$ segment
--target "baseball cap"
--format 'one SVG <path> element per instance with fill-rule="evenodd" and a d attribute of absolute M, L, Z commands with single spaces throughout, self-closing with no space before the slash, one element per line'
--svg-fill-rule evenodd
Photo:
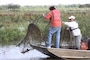
<path fill-rule="evenodd" d="M 69 16 L 71 17 L 67 17 L 70 19 L 75 19 L 75 16 Z"/>

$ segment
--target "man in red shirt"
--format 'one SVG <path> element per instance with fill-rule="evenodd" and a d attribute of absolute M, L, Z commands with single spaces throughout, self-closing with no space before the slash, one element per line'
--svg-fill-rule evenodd
<path fill-rule="evenodd" d="M 51 46 L 52 36 L 55 32 L 56 36 L 56 39 L 55 48 L 59 48 L 60 46 L 60 36 L 61 28 L 62 24 L 60 16 L 61 16 L 61 15 L 60 11 L 55 8 L 54 6 L 50 6 L 49 10 L 51 11 L 46 15 L 44 15 L 45 19 L 49 21 L 50 21 L 50 26 L 48 35 L 48 39 L 46 43 L 47 47 L 50 48 Z"/>

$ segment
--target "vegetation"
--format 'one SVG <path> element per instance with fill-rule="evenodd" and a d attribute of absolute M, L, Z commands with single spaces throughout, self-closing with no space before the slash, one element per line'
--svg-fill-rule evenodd
<path fill-rule="evenodd" d="M 28 26 L 31 22 L 32 24 L 32 22 L 36 24 L 37 24 L 37 25 L 41 31 L 43 35 L 44 34 L 48 31 L 45 31 L 46 27 L 48 24 L 47 20 L 46 22 L 42 15 L 43 13 L 47 13 L 48 9 L 48 6 L 23 6 L 10 4 L 8 5 L 4 5 L 0 6 L 0 43 L 3 44 L 16 44 L 21 40 L 23 39 L 27 31 Z M 90 7 L 88 4 L 86 5 L 81 8 L 80 6 L 82 5 L 68 5 L 66 6 L 62 5 L 56 6 L 61 12 L 62 14 L 61 19 L 62 17 L 62 21 L 68 21 L 68 17 L 71 15 L 72 15 L 76 16 L 76 20 L 77 20 L 80 26 L 80 28 L 82 32 L 83 37 L 90 36 L 90 30 L 89 32 L 90 28 L 89 29 L 90 25 Z M 34 20 L 37 22 L 34 22 L 32 21 Z M 88 5 L 88 8 L 87 6 Z"/>

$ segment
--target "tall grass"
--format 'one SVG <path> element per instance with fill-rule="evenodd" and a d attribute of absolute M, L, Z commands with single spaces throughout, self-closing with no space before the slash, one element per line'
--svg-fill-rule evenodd
<path fill-rule="evenodd" d="M 2 12 L 7 14 L 3 15 L 5 14 L 0 14 L 0 43 L 5 44 L 15 44 L 24 38 L 25 34 L 26 34 L 27 30 L 29 24 L 32 23 L 32 22 L 38 26 L 44 36 L 45 32 L 46 34 L 48 30 L 49 23 L 46 21 L 45 20 L 41 13 L 38 13 L 41 11 L 37 12 L 39 11 L 35 11 L 34 13 L 29 11 L 29 13 L 24 12 L 20 13 L 22 12 L 18 13 L 20 12 L 15 13 L 11 12 Z M 77 22 L 78 21 L 83 37 L 89 36 L 88 37 L 90 36 L 90 30 L 89 32 L 90 28 L 89 29 L 90 25 L 90 11 L 86 9 L 85 11 L 83 8 L 83 11 L 79 9 L 75 10 L 74 8 L 74 10 L 70 9 L 71 10 L 66 9 L 68 10 L 61 10 L 61 12 L 62 16 L 61 14 L 62 21 L 68 21 L 68 17 L 71 15 L 74 15 L 76 18 Z M 17 29 L 21 27 L 24 27 L 24 30 Z M 9 13 L 13 13 L 15 15 L 10 15 Z M 37 18 L 41 16 L 41 18 L 37 19 Z M 34 22 L 32 21 L 34 20 L 37 22 Z M 45 10 L 44 13 L 46 13 Z"/>

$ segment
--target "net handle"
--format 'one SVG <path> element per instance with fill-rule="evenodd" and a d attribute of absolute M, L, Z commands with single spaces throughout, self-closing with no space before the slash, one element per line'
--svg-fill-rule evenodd
<path fill-rule="evenodd" d="M 32 23 L 38 24 L 37 23 L 40 18 L 42 18 L 42 14 L 39 18 L 38 16 L 35 18 L 34 19 Z"/>

